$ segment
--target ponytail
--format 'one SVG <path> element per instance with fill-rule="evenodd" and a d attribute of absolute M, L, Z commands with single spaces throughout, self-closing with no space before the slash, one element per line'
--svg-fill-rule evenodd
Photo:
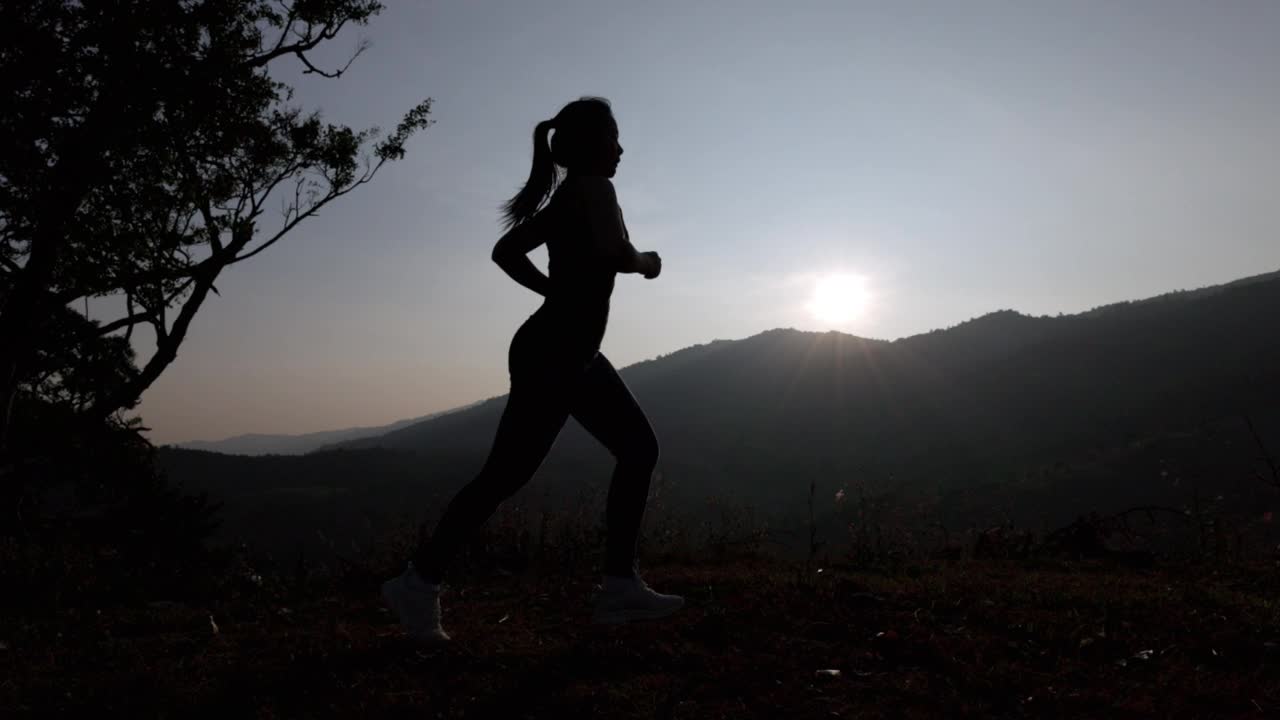
<path fill-rule="evenodd" d="M 597 127 L 601 122 L 613 122 L 611 107 L 607 99 L 597 97 L 583 97 L 566 105 L 553 119 L 540 122 L 536 125 L 533 136 L 534 148 L 531 172 L 525 184 L 517 194 L 500 207 L 504 229 L 508 230 L 531 219 L 553 193 L 561 178 L 559 167 L 570 167 L 578 155 L 581 138 L 585 130 Z M 551 130 L 555 130 L 554 147 L 550 137 Z"/>
<path fill-rule="evenodd" d="M 532 218 L 554 190 L 559 180 L 559 173 L 553 158 L 549 135 L 555 124 L 555 120 L 543 120 L 536 125 L 533 137 L 534 148 L 532 166 L 528 179 L 522 189 L 502 206 L 502 212 L 504 229 L 509 229 Z"/>

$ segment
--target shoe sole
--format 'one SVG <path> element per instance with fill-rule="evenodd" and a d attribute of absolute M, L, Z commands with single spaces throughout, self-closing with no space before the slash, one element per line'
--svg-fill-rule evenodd
<path fill-rule="evenodd" d="M 592 622 L 596 624 L 610 625 L 623 624 L 637 620 L 651 620 L 664 618 L 674 614 L 683 608 L 683 603 L 670 609 L 658 610 L 643 610 L 597 611 L 593 613 Z"/>
<path fill-rule="evenodd" d="M 396 584 L 399 579 L 393 579 L 382 583 L 381 594 L 386 605 L 396 614 L 399 624 L 406 629 L 411 640 L 427 646 L 439 646 L 449 643 L 451 639 L 447 634 L 441 635 L 431 634 L 421 635 L 408 631 L 408 627 L 404 622 L 405 615 L 399 602 Z"/>

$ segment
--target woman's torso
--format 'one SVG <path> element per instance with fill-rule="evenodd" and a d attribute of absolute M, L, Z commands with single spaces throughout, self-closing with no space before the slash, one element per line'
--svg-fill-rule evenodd
<path fill-rule="evenodd" d="M 598 241 L 593 237 L 584 195 L 575 178 L 567 178 L 557 190 L 548 204 L 534 221 L 542 224 L 538 231 L 547 237 L 549 290 L 542 305 L 524 325 L 517 339 L 526 341 L 519 344 L 538 346 L 526 350 L 546 359 L 559 358 L 574 364 L 589 361 L 598 351 L 606 329 L 616 270 L 597 253 Z"/>

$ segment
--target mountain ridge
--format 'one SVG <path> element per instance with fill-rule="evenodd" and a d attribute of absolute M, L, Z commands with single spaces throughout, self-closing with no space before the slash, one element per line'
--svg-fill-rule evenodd
<path fill-rule="evenodd" d="M 383 425 L 355 427 L 295 434 L 279 433 L 246 433 L 212 441 L 202 441 L 198 440 L 168 444 L 173 447 L 232 455 L 252 456 L 271 455 L 299 455 L 316 451 L 337 443 L 385 434 L 401 428 L 473 407 L 480 403 L 474 402 L 468 404 L 412 418 L 404 419 Z"/>
<path fill-rule="evenodd" d="M 790 516 L 803 515 L 810 485 L 827 495 L 840 487 L 927 508 L 949 522 L 1068 522 L 1075 514 L 1120 503 L 1179 505 L 1196 489 L 1247 506 L 1265 501 L 1248 467 L 1256 454 L 1241 418 L 1250 416 L 1264 438 L 1280 437 L 1280 337 L 1266 321 L 1280 310 L 1280 275 L 1162 302 L 1124 302 L 1105 312 L 1038 318 L 1006 310 L 893 342 L 780 327 L 739 340 L 716 340 L 628 366 L 620 370 L 660 438 L 662 497 L 695 512 L 713 498 Z M 480 468 L 490 448 L 506 396 L 498 396 L 453 413 L 296 457 L 250 458 L 163 450 L 162 464 L 178 482 L 238 499 L 240 528 L 287 535 L 270 520 L 288 511 L 292 523 L 321 527 L 346 513 L 391 514 L 440 505 Z M 613 458 L 572 419 L 519 502 L 530 504 L 546 492 L 569 498 L 607 487 Z"/>
<path fill-rule="evenodd" d="M 928 348 L 931 339 L 942 333 L 971 333 L 975 335 L 1007 333 L 1011 330 L 1028 332 L 1012 341 L 1021 345 L 1043 336 L 1042 330 L 1049 326 L 1043 321 L 1095 317 L 1138 306 L 1193 300 L 1239 287 L 1280 280 L 1280 269 L 1189 290 L 1176 290 L 1145 298 L 1107 303 L 1078 313 L 1034 316 L 1011 309 L 1000 309 L 954 324 L 890 340 L 867 338 L 836 330 L 814 331 L 785 327 L 773 328 L 739 339 L 715 339 L 635 362 L 619 370 L 628 374 L 646 371 L 641 369 L 660 362 L 675 363 L 686 362 L 729 347 L 734 343 L 761 341 L 780 336 L 838 336 L 864 343 Z M 299 434 L 277 433 L 247 433 L 213 441 L 191 441 L 169 444 L 175 447 L 238 455 L 295 455 L 354 446 L 368 446 L 368 441 L 453 413 L 473 409 L 506 398 L 505 393 L 446 410 L 375 426 L 364 426 Z M 1005 351 L 1014 350 L 1012 343 Z"/>
<path fill-rule="evenodd" d="M 1004 309 L 940 330 L 891 341 L 871 340 L 843 333 L 774 329 L 739 340 L 712 342 L 625 367 L 620 371 L 650 416 L 667 456 L 689 474 L 706 472 L 706 455 L 721 458 L 716 476 L 726 478 L 788 463 L 797 475 L 849 474 L 855 466 L 886 476 L 907 457 L 914 470 L 897 467 L 896 476 L 924 482 L 934 473 L 971 477 L 1017 460 L 1064 454 L 1131 435 L 1166 431 L 1247 408 L 1265 406 L 1276 391 L 1280 344 L 1254 321 L 1260 308 L 1280 308 L 1280 273 L 1203 292 L 1175 296 L 1179 302 L 1132 302 L 1103 313 L 1035 317 Z M 502 395 L 454 416 L 414 424 L 381 436 L 343 443 L 339 447 L 384 447 L 427 453 L 465 451 L 483 458 L 505 401 Z M 558 446 L 561 456 L 601 457 L 592 440 L 571 421 Z"/>

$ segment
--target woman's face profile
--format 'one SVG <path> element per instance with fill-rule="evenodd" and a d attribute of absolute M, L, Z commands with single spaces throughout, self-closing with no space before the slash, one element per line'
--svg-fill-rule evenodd
<path fill-rule="evenodd" d="M 615 175 L 624 149 L 619 143 L 619 131 L 615 120 L 610 119 L 606 122 L 597 126 L 590 133 L 584 146 L 585 154 L 583 170 L 590 174 L 596 174 L 611 178 Z"/>

